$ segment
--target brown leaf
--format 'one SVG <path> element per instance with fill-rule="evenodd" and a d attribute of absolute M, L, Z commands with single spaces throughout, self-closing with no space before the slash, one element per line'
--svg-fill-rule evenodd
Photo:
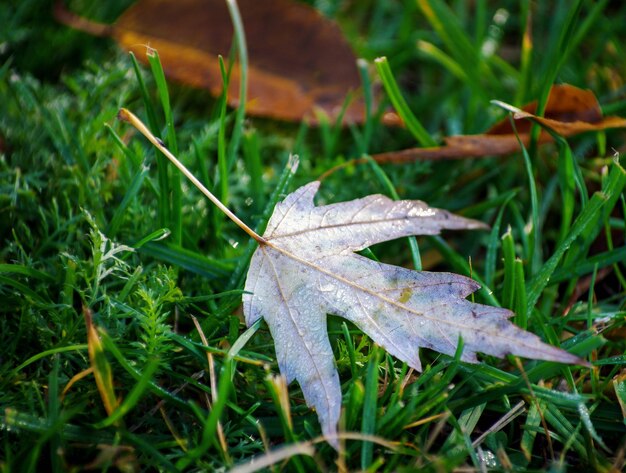
<path fill-rule="evenodd" d="M 314 122 L 316 108 L 324 111 L 331 119 L 336 118 L 349 94 L 360 88 L 360 79 L 353 52 L 335 23 L 323 17 L 312 7 L 289 0 L 238 0 L 245 30 L 249 56 L 249 73 L 247 114 L 297 121 L 307 118 Z M 135 53 L 141 61 L 146 62 L 146 46 L 158 51 L 165 72 L 168 77 L 192 86 L 208 89 L 215 96 L 221 94 L 223 85 L 218 60 L 218 54 L 228 59 L 233 37 L 232 23 L 224 0 L 140 0 L 121 15 L 114 25 L 98 25 L 72 14 L 57 5 L 56 16 L 63 23 L 95 34 L 111 36 L 124 48 Z M 344 122 L 363 122 L 365 115 L 364 102 L 359 96 L 351 101 L 344 118 Z M 238 67 L 233 67 L 228 93 L 228 101 L 231 106 L 238 106 L 240 77 Z"/>
<path fill-rule="evenodd" d="M 547 119 L 557 122 L 568 123 L 572 122 L 591 123 L 596 124 L 602 121 L 602 112 L 595 96 L 591 91 L 578 88 L 567 84 L 555 85 L 551 88 L 543 116 Z M 514 133 L 513 129 L 509 120 L 505 118 L 489 129 L 486 133 L 501 135 Z M 535 114 L 537 109 L 537 101 L 534 101 L 520 108 L 522 111 L 527 112 L 529 116 Z M 529 132 L 532 124 L 529 122 L 516 123 L 517 132 L 523 134 Z"/>
<path fill-rule="evenodd" d="M 614 116 L 603 118 L 601 109 L 593 93 L 570 85 L 554 85 L 551 90 L 543 117 L 534 116 L 537 106 L 536 102 L 529 103 L 521 109 L 500 102 L 496 102 L 514 113 L 515 125 L 520 140 L 527 146 L 530 141 L 531 120 L 547 126 L 562 136 L 567 137 L 590 131 L 597 131 L 612 128 L 626 128 L 626 119 Z M 413 148 L 399 151 L 377 154 L 372 157 L 379 163 L 390 162 L 398 163 L 419 160 L 444 160 L 490 156 L 502 156 L 519 151 L 520 147 L 508 116 L 489 129 L 485 134 L 452 136 L 445 138 L 445 146 L 425 148 Z M 552 141 L 551 135 L 542 129 L 539 139 L 540 143 Z"/>

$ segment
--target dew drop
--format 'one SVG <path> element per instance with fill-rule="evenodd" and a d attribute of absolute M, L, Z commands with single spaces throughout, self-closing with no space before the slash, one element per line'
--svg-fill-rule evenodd
<path fill-rule="evenodd" d="M 494 453 L 488 450 L 479 450 L 479 457 L 483 464 L 488 468 L 497 468 L 498 466 L 498 462 L 496 457 Z"/>
<path fill-rule="evenodd" d="M 334 285 L 329 283 L 325 284 L 324 283 L 320 283 L 319 287 L 320 291 L 325 292 L 331 292 L 335 290 L 336 289 Z"/>

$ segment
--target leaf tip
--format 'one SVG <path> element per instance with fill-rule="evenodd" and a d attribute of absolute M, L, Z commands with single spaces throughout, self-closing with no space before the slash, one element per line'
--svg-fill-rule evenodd
<path fill-rule="evenodd" d="M 130 117 L 130 113 L 127 109 L 123 108 L 122 108 L 118 111 L 117 115 L 117 119 L 124 122 L 129 123 L 130 123 L 131 119 Z"/>
<path fill-rule="evenodd" d="M 484 222 L 477 220 L 470 219 L 469 228 L 468 226 L 469 229 L 482 230 L 488 230 L 491 228 L 490 225 Z"/>
<path fill-rule="evenodd" d="M 441 227 L 442 229 L 455 230 L 459 230 L 463 229 L 470 230 L 488 230 L 491 228 L 490 225 L 482 221 L 470 218 L 458 216 L 447 211 L 443 211 L 446 215 L 446 219 L 451 223 Z"/>
<path fill-rule="evenodd" d="M 559 350 L 564 353 L 562 356 L 555 360 L 561 363 L 580 366 L 587 368 L 593 368 L 593 365 L 585 359 L 564 350 Z"/>
<path fill-rule="evenodd" d="M 523 114 L 523 110 L 519 109 L 519 108 L 499 100 L 491 100 L 490 103 L 506 110 L 512 113 L 517 113 L 515 114 L 522 112 Z"/>
<path fill-rule="evenodd" d="M 325 437 L 328 444 L 332 447 L 337 451 L 339 451 L 339 442 L 337 438 L 327 437 Z"/>
<path fill-rule="evenodd" d="M 357 66 L 360 68 L 367 68 L 368 64 L 369 64 L 367 60 L 363 58 L 357 58 Z"/>
<path fill-rule="evenodd" d="M 592 364 L 583 358 L 578 356 L 558 347 L 549 346 L 555 350 L 547 356 L 543 357 L 537 357 L 537 359 L 543 359 L 546 361 L 553 361 L 566 364 L 572 365 L 576 365 L 581 366 L 587 368 L 593 368 Z"/>
<path fill-rule="evenodd" d="M 291 174 L 295 174 L 297 170 L 299 163 L 299 156 L 296 154 L 290 154 L 288 161 L 287 166 Z"/>

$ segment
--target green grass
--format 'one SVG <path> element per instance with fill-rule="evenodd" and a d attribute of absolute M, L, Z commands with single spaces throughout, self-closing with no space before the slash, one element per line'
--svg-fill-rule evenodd
<path fill-rule="evenodd" d="M 191 186 L 134 130 L 114 118 L 122 106 L 140 115 L 192 171 L 244 221 L 261 233 L 278 199 L 350 158 L 440 141 L 443 135 L 480 132 L 505 115 L 490 99 L 521 105 L 536 98 L 543 102 L 553 81 L 593 89 L 607 113 L 626 115 L 625 7 L 614 2 L 582 0 L 552 4 L 526 1 L 311 2 L 339 21 L 353 47 L 370 64 L 361 68 L 369 88 L 381 81 L 409 125 L 408 130 L 384 128 L 371 117 L 364 125 L 341 129 L 329 122 L 317 128 L 246 117 L 205 94 L 164 80 L 155 55 L 150 68 L 139 67 L 110 40 L 87 38 L 39 14 L 52 2 L 28 0 L 0 7 L 0 471 L 77 471 L 89 464 L 97 471 L 213 471 L 248 465 L 258 456 L 279 471 L 450 471 L 454 469 L 620 471 L 626 447 L 625 294 L 626 173 L 612 152 L 624 149 L 624 129 L 583 135 L 504 158 L 378 166 L 372 162 L 343 168 L 323 180 L 320 202 L 347 200 L 378 191 L 398 198 L 414 198 L 489 223 L 493 231 L 456 233 L 374 246 L 370 255 L 395 264 L 468 274 L 484 285 L 474 300 L 516 310 L 514 322 L 593 363 L 593 369 L 529 360 L 484 358 L 475 366 L 422 349 L 424 373 L 414 373 L 341 319 L 329 316 L 329 330 L 342 383 L 343 403 L 341 430 L 348 432 L 339 455 L 321 439 L 316 414 L 306 407 L 299 386 L 280 383 L 271 336 L 263 321 L 248 329 L 243 325 L 240 307 L 243 283 L 254 243 Z M 129 2 L 75 2 L 73 8 L 102 21 L 112 21 Z M 92 314 L 95 332 L 88 336 L 85 314 Z M 294 174 L 289 154 L 298 153 L 301 163 Z M 191 317 L 198 319 L 205 343 Z"/>

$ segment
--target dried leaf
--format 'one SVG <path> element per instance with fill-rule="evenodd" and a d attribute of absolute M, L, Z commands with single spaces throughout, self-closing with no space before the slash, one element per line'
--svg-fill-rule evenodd
<path fill-rule="evenodd" d="M 338 449 L 337 431 L 341 402 L 341 389 L 326 328 L 326 315 L 330 313 L 346 318 L 363 330 L 377 343 L 416 370 L 422 370 L 417 348 L 426 347 L 451 355 L 457 353 L 459 340 L 463 339 L 462 361 L 475 362 L 478 351 L 501 357 L 508 354 L 590 366 L 587 362 L 558 348 L 545 344 L 535 335 L 518 328 L 506 320 L 513 314 L 505 309 L 477 304 L 464 299 L 480 287 L 469 278 L 449 273 L 418 272 L 373 261 L 355 253 L 377 243 L 415 234 L 437 234 L 443 229 L 485 229 L 485 224 L 430 207 L 419 201 L 393 201 L 383 195 L 372 195 L 352 201 L 316 207 L 313 201 L 321 182 L 316 181 L 302 187 L 277 204 L 262 238 L 258 235 L 221 203 L 148 129 L 139 119 L 126 109 L 121 109 L 117 117 L 132 124 L 143 134 L 221 210 L 260 244 L 251 258 L 243 299 L 243 310 L 247 324 L 252 327 L 261 317 L 266 320 L 275 342 L 278 364 L 288 383 L 296 379 L 300 384 L 307 404 L 315 408 L 324 434 L 332 445 Z M 291 170 L 295 171 L 298 162 L 290 161 Z"/>
<path fill-rule="evenodd" d="M 513 314 L 505 309 L 472 303 L 464 298 L 479 288 L 478 284 L 469 278 L 449 273 L 418 272 L 373 261 L 354 253 L 376 243 L 414 234 L 437 234 L 443 229 L 485 229 L 484 223 L 453 215 L 443 210 L 431 208 L 421 201 L 393 201 L 382 195 L 374 195 L 348 202 L 316 207 L 313 200 L 320 184 L 313 182 L 297 190 L 276 206 L 261 243 L 253 256 L 247 278 L 243 300 L 246 321 L 249 326 L 261 317 L 265 318 L 274 339 L 279 367 L 289 383 L 295 379 L 300 383 L 306 402 L 316 409 L 323 432 L 334 446 L 341 403 L 341 389 L 326 328 L 326 314 L 334 314 L 350 320 L 390 353 L 417 370 L 422 370 L 417 348 L 425 347 L 450 355 L 455 353 L 460 337 L 464 341 L 463 361 L 475 363 L 478 351 L 501 357 L 507 354 L 568 363 L 586 363 L 578 357 L 544 343 L 535 335 L 518 328 L 507 320 Z"/>
<path fill-rule="evenodd" d="M 597 131 L 612 128 L 622 128 L 626 127 L 626 119 L 614 116 L 604 118 L 594 122 L 588 122 L 577 120 L 569 122 L 560 120 L 537 116 L 531 113 L 500 101 L 494 101 L 494 103 L 512 112 L 514 120 L 526 119 L 537 122 L 551 129 L 561 136 L 567 137 L 582 133 L 589 131 Z M 523 131 L 524 135 L 528 135 L 528 131 Z M 522 128 L 529 128 L 528 125 Z"/>
<path fill-rule="evenodd" d="M 83 305 L 83 313 L 85 320 L 87 330 L 88 352 L 91 365 L 96 382 L 97 387 L 107 414 L 110 415 L 116 410 L 119 404 L 114 392 L 112 370 L 110 364 L 106 358 L 105 352 L 97 330 L 92 321 L 92 315 L 91 310 L 87 307 Z"/>
<path fill-rule="evenodd" d="M 593 93 L 570 85 L 555 85 L 551 89 L 543 118 L 535 116 L 537 102 L 532 102 L 521 109 L 499 102 L 495 102 L 513 112 L 516 120 L 515 128 L 521 141 L 527 146 L 530 141 L 531 119 L 550 128 L 560 135 L 567 137 L 590 131 L 596 131 L 613 128 L 626 128 L 626 119 L 614 116 L 603 117 L 601 109 Z M 377 154 L 372 157 L 378 162 L 401 162 L 419 160 L 443 160 L 490 156 L 501 156 L 520 151 L 519 143 L 508 116 L 488 130 L 485 134 L 452 136 L 445 139 L 445 146 L 425 148 L 413 148 L 400 151 Z M 539 139 L 540 143 L 550 142 L 552 139 L 548 132 L 542 131 Z"/>
<path fill-rule="evenodd" d="M 249 57 L 248 114 L 298 121 L 305 118 L 315 121 L 315 109 L 321 109 L 333 119 L 338 115 L 348 95 L 360 88 L 360 79 L 354 54 L 335 23 L 323 17 L 312 7 L 290 0 L 237 0 L 245 28 Z M 208 89 L 215 96 L 220 95 L 223 88 L 218 59 L 218 54 L 228 59 L 233 35 L 232 23 L 224 0 L 140 0 L 122 14 L 113 26 L 98 25 L 76 16 L 57 6 L 56 15 L 59 20 L 73 27 L 100 35 L 110 35 L 125 49 L 134 52 L 139 59 L 146 63 L 146 45 L 157 50 L 167 76 L 192 86 Z M 347 122 L 362 122 L 365 117 L 364 101 L 358 97 L 349 106 L 343 119 Z M 236 66 L 232 71 L 227 100 L 231 106 L 237 106 L 239 98 L 239 72 Z"/>

